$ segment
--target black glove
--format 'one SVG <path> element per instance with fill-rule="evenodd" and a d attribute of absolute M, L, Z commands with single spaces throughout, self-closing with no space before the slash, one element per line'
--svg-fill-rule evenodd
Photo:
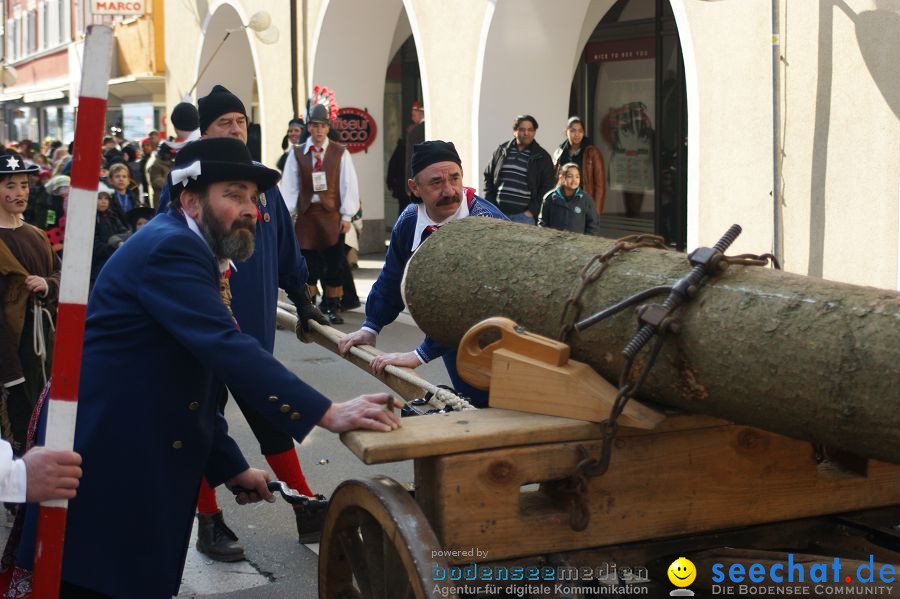
<path fill-rule="evenodd" d="M 295 327 L 295 333 L 298 339 L 305 343 L 309 343 L 313 341 L 308 335 L 310 331 L 308 320 L 312 319 L 319 324 L 328 325 L 330 324 L 328 319 L 315 305 L 309 296 L 308 290 L 304 289 L 302 295 L 298 294 L 291 294 L 290 298 L 295 304 L 297 311 L 297 323 Z"/>

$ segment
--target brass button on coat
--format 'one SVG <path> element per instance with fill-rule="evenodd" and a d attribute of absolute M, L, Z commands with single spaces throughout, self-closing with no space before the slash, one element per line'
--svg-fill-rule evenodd
<path fill-rule="evenodd" d="M 180 449 L 184 446 L 183 445 L 182 441 L 178 440 L 177 440 L 172 443 L 172 448 L 175 449 Z"/>
<path fill-rule="evenodd" d="M 198 410 L 200 404 L 196 401 L 189 403 L 188 409 L 191 411 L 194 411 Z"/>
<path fill-rule="evenodd" d="M 288 404 L 282 404 L 280 407 L 280 411 L 283 413 L 287 413 L 291 410 L 291 406 Z"/>
<path fill-rule="evenodd" d="M 295 420 L 294 421 L 302 419 L 301 418 L 301 414 L 298 412 L 293 412 L 290 416 L 291 420 Z"/>
<path fill-rule="evenodd" d="M 268 396 L 268 401 L 273 402 L 278 401 L 279 397 L 275 395 L 272 395 Z"/>

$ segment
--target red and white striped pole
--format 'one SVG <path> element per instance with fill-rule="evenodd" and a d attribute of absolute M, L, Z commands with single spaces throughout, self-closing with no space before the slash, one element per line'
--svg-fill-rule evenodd
<path fill-rule="evenodd" d="M 89 26 L 85 37 L 81 84 L 76 125 L 66 225 L 65 249 L 62 266 L 56 336 L 54 349 L 45 446 L 55 450 L 73 450 L 84 329 L 94 235 L 101 152 L 106 120 L 108 87 L 113 45 L 112 29 L 106 26 Z M 41 503 L 38 523 L 33 582 L 33 597 L 57 597 L 59 593 L 68 500 L 52 500 Z"/>

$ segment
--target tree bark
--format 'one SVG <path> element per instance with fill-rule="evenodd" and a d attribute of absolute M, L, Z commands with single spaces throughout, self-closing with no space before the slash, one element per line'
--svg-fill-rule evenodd
<path fill-rule="evenodd" d="M 900 293 L 839 283 L 757 267 L 732 266 L 675 313 L 683 324 L 679 335 L 670 335 L 642 391 L 641 397 L 688 411 L 716 416 L 873 458 L 900 464 Z M 557 338 L 566 299 L 580 282 L 580 270 L 594 256 L 610 250 L 613 240 L 523 226 L 491 219 L 471 218 L 449 223 L 430 237 L 410 260 L 403 285 L 408 308 L 421 329 L 441 342 L 454 348 L 468 328 L 489 316 L 506 316 L 540 334 Z M 691 269 L 684 253 L 643 248 L 613 257 L 608 270 L 584 292 L 581 319 L 650 287 L 673 284 Z M 569 338 L 574 358 L 588 363 L 616 385 L 624 362 L 621 351 L 638 328 L 633 310 L 627 310 Z M 636 360 L 637 369 L 653 341 Z M 664 295 L 644 303 L 663 303 Z"/>

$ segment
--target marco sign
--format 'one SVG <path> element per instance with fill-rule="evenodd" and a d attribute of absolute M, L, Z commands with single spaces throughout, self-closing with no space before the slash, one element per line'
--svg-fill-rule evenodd
<path fill-rule="evenodd" d="M 99 15 L 108 15 L 137 16 L 145 14 L 146 10 L 146 0 L 92 0 L 91 5 L 92 14 Z"/>

